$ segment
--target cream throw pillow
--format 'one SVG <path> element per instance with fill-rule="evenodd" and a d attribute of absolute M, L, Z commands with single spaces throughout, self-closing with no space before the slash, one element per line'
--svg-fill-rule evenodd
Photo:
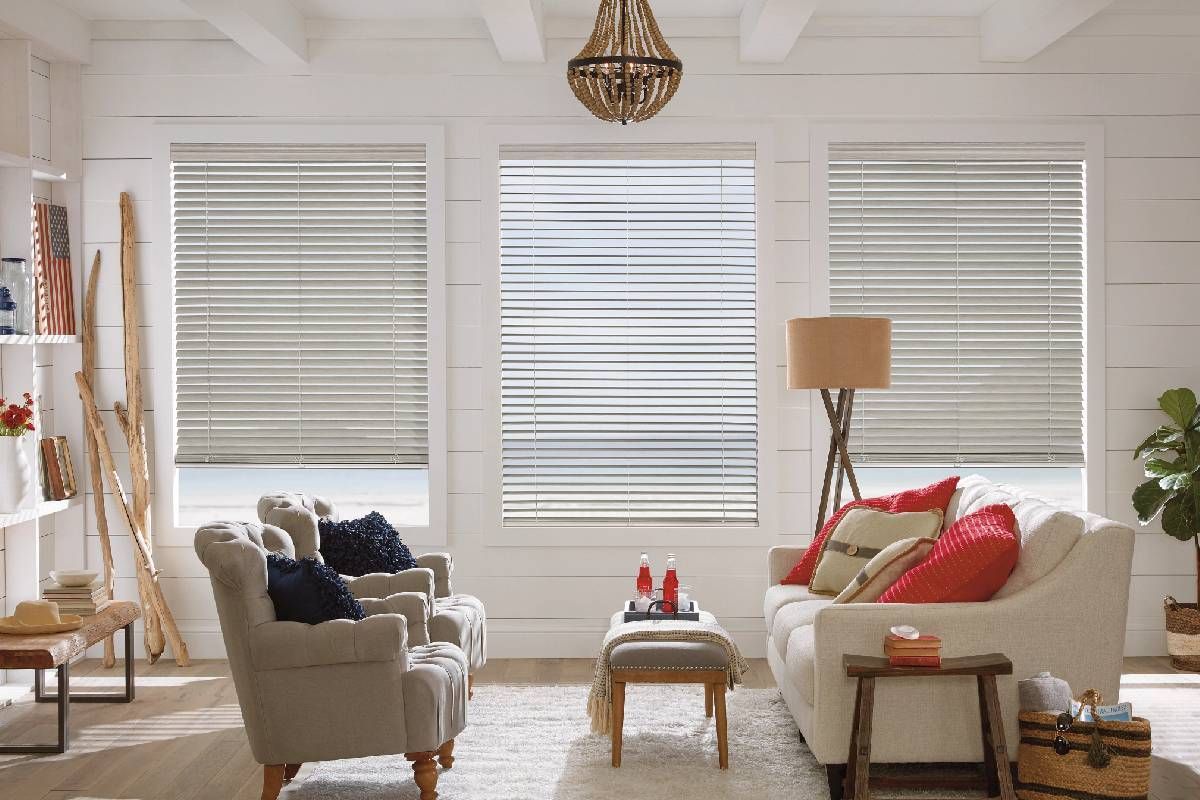
<path fill-rule="evenodd" d="M 890 544 L 869 561 L 849 584 L 833 601 L 837 604 L 874 602 L 897 580 L 907 571 L 924 561 L 936 543 L 935 538 L 906 538 Z"/>
<path fill-rule="evenodd" d="M 920 512 L 888 512 L 861 506 L 850 508 L 826 539 L 809 587 L 810 591 L 817 594 L 836 595 L 846 588 L 864 566 L 890 544 L 906 538 L 935 538 L 940 534 L 943 515 L 940 510 Z"/>

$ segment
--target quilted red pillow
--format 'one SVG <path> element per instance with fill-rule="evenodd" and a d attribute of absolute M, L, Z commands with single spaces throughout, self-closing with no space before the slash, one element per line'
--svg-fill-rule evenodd
<path fill-rule="evenodd" d="M 956 521 L 943 533 L 925 560 L 905 573 L 882 594 L 877 603 L 895 603 L 981 602 L 989 600 L 1005 583 L 1016 565 L 1019 553 L 1015 516 L 1007 505 L 995 504 L 983 508 Z"/>
<path fill-rule="evenodd" d="M 959 476 L 953 476 L 922 488 L 902 491 L 892 495 L 875 498 L 866 498 L 848 503 L 837 511 L 822 528 L 797 564 L 780 583 L 808 585 L 818 562 L 825 539 L 837 525 L 848 509 L 859 505 L 890 512 L 919 512 L 937 509 L 945 512 L 959 480 Z"/>

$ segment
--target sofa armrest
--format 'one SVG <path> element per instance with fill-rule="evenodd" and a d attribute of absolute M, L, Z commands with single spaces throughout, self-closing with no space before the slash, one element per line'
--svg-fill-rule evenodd
<path fill-rule="evenodd" d="M 787 545 L 788 546 L 777 546 L 770 548 L 768 556 L 768 577 L 769 585 L 776 585 L 783 579 L 800 560 L 807 548 Z"/>
<path fill-rule="evenodd" d="M 422 592 L 401 592 L 382 598 L 362 598 L 360 602 L 368 616 L 383 614 L 401 614 L 407 621 L 407 635 L 409 647 L 428 644 L 430 640 L 428 625 L 432 607 L 426 594 Z"/>
<path fill-rule="evenodd" d="M 274 621 L 260 624 L 249 631 L 249 647 L 254 668 L 261 671 L 302 668 L 338 664 L 398 661 L 402 668 L 407 668 L 407 620 L 399 614 L 381 614 L 356 621 L 342 619 L 311 625 L 295 622 Z"/>
<path fill-rule="evenodd" d="M 453 571 L 453 560 L 451 554 L 447 552 L 439 552 L 437 553 L 428 553 L 415 557 L 419 567 L 432 570 L 435 578 L 435 598 L 442 598 L 450 596 L 453 592 L 451 578 Z"/>
<path fill-rule="evenodd" d="M 355 598 L 361 600 L 365 598 L 385 598 L 398 593 L 417 592 L 424 594 L 428 599 L 428 604 L 431 610 L 433 606 L 435 581 L 432 569 L 414 568 L 393 574 L 385 573 L 373 573 L 356 577 L 343 576 L 344 581 Z"/>

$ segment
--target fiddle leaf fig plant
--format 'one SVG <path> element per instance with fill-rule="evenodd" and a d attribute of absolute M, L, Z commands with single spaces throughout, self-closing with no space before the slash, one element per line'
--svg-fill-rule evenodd
<path fill-rule="evenodd" d="M 1159 406 L 1171 423 L 1160 426 L 1138 446 L 1134 454 L 1135 459 L 1145 458 L 1144 473 L 1148 479 L 1134 490 L 1132 500 L 1140 522 L 1145 526 L 1161 514 L 1163 532 L 1182 541 L 1192 541 L 1196 552 L 1197 566 L 1197 597 L 1200 602 L 1200 411 L 1195 393 L 1186 388 L 1166 390 L 1158 399 Z"/>

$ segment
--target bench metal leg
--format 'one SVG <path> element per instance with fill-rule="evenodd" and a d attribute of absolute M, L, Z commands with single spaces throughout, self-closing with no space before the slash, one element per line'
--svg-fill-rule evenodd
<path fill-rule="evenodd" d="M 34 669 L 34 690 L 36 703 L 57 703 L 57 744 L 10 744 L 0 745 L 0 754 L 61 754 L 66 752 L 69 742 L 69 715 L 71 702 L 98 703 L 128 703 L 134 699 L 134 668 L 133 623 L 124 627 L 125 657 L 125 686 L 123 694 L 100 693 L 72 694 L 70 690 L 69 663 L 64 663 L 55 668 L 57 675 L 57 689 L 51 694 L 44 691 L 44 670 Z"/>
<path fill-rule="evenodd" d="M 60 754 L 66 752 L 69 739 L 69 663 L 64 663 L 56 668 L 58 681 L 61 693 L 57 700 L 57 744 L 16 744 L 0 745 L 0 754 Z M 40 684 L 41 670 L 35 670 L 35 687 Z"/>
<path fill-rule="evenodd" d="M 125 685 L 123 694 L 103 693 L 70 693 L 70 702 L 85 703 L 128 703 L 133 701 L 135 696 L 134 673 L 134 655 L 133 624 L 124 627 L 124 653 Z M 35 670 L 35 702 L 58 702 L 63 690 L 63 684 L 60 677 L 59 689 L 53 693 L 47 693 L 44 687 L 43 670 Z"/>

